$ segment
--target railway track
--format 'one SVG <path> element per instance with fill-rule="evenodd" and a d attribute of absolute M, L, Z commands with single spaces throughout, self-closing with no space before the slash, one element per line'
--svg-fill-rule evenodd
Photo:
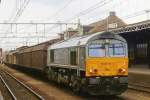
<path fill-rule="evenodd" d="M 24 71 L 19 71 L 6 67 L 8 66 L 3 66 L 5 67 L 2 67 L 2 70 L 8 71 L 10 73 L 16 73 L 18 74 L 13 74 L 14 76 L 19 78 L 19 79 L 23 80 L 28 83 L 29 81 L 30 86 L 34 87 L 35 85 L 36 87 L 36 89 L 40 90 L 41 95 L 43 96 L 45 100 L 150 100 L 150 93 L 144 92 L 145 91 L 140 91 L 136 89 L 132 89 L 129 83 L 129 88 L 126 92 L 121 95 L 117 96 L 109 96 L 111 97 L 103 96 L 91 96 L 86 94 L 82 94 L 78 96 L 79 95 L 74 95 L 70 90 L 63 87 L 57 87 L 57 84 L 54 84 L 50 82 L 47 82 L 42 75 L 36 76 L 35 72 L 33 75 L 33 72 L 29 74 L 30 73 L 24 74 L 22 74 L 23 73 L 27 73 L 23 70 Z M 37 83 L 41 82 L 43 83 L 37 84 L 32 84 L 32 82 L 34 82 L 36 81 Z M 12 100 L 10 95 L 10 99 L 4 99 L 7 100 Z M 42 77 L 39 78 L 39 76 L 40 76 Z M 21 74 L 19 74 L 17 73 L 21 73 Z M 30 78 L 31 77 L 33 78 Z M 38 77 L 38 80 L 37 78 Z M 31 82 L 31 85 L 30 83 Z"/>
<path fill-rule="evenodd" d="M 2 91 L 2 93 L 4 100 L 44 100 L 44 98 L 30 88 L 26 85 L 7 72 L 3 70 L 0 70 L 0 82 L 1 80 L 0 84 L 0 88 Z"/>
<path fill-rule="evenodd" d="M 139 84 L 141 85 L 135 84 L 130 84 L 128 87 L 128 88 L 133 90 L 138 91 L 144 92 L 150 94 L 150 87 L 146 86 Z"/>

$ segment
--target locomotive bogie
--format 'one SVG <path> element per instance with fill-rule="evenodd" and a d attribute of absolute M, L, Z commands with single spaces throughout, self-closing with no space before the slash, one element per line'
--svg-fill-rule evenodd
<path fill-rule="evenodd" d="M 87 92 L 88 90 L 89 94 L 96 95 L 119 95 L 125 91 L 128 87 L 128 82 L 127 77 L 118 77 L 118 79 L 117 79 L 114 77 L 101 77 L 97 78 L 91 78 L 89 79 L 89 83 L 87 87 Z"/>

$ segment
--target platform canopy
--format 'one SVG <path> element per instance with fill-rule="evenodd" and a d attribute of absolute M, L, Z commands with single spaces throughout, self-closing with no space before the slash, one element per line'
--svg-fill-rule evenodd
<path fill-rule="evenodd" d="M 68 39 L 69 40 L 64 40 L 54 44 L 49 47 L 48 49 L 52 49 L 65 48 L 72 47 L 83 46 L 87 44 L 90 40 L 102 39 L 107 38 L 113 38 L 114 40 L 114 38 L 118 40 L 120 40 L 124 42 L 126 42 L 126 40 L 121 37 L 121 36 L 113 34 L 114 33 L 106 32 L 99 32 L 92 34 L 88 35 L 80 36 Z"/>

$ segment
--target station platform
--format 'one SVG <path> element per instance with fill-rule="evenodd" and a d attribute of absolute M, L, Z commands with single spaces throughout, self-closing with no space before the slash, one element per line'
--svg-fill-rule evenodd
<path fill-rule="evenodd" d="M 133 65 L 135 66 L 129 67 L 129 73 L 137 73 L 146 74 L 150 74 L 150 70 L 148 65 Z"/>
<path fill-rule="evenodd" d="M 128 79 L 129 83 L 129 87 L 135 87 L 141 90 L 143 90 L 143 89 L 149 92 L 150 92 L 150 69 L 146 67 L 133 67 L 129 68 L 129 74 Z"/>

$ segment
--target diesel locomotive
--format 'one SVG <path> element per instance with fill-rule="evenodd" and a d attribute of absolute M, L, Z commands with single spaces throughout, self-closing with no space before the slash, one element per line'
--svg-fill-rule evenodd
<path fill-rule="evenodd" d="M 118 35 L 110 32 L 98 32 L 98 33 L 87 35 L 74 37 L 67 40 L 58 41 L 54 43 L 54 42 L 41 49 L 34 50 L 32 47 L 19 50 L 13 55 L 16 57 L 10 57 L 15 59 L 16 62 L 11 64 L 22 66 L 30 68 L 37 68 L 42 71 L 46 73 L 48 79 L 56 81 L 56 82 L 61 84 L 65 84 L 71 87 L 74 92 L 78 92 L 83 91 L 87 92 L 92 95 L 118 95 L 124 92 L 128 87 L 128 52 L 127 43 L 125 39 Z M 42 66 L 38 65 L 33 66 L 33 63 L 39 63 L 40 62 L 45 62 Z M 33 53 L 36 54 L 37 51 L 38 52 L 41 56 L 34 56 L 37 58 L 34 58 Z M 37 61 L 33 62 L 35 59 L 39 59 L 38 62 Z M 44 53 L 43 57 L 40 53 L 44 52 Z M 24 62 L 26 58 L 29 61 Z M 18 61 L 21 60 L 23 61 Z"/>

